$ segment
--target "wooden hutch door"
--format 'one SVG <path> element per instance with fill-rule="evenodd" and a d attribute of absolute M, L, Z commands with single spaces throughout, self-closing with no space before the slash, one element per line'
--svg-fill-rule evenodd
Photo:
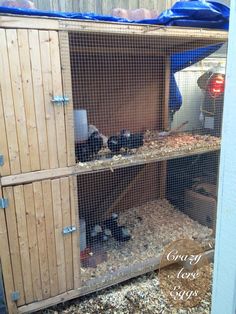
<path fill-rule="evenodd" d="M 11 297 L 12 292 L 17 292 L 18 296 L 17 302 L 17 306 L 20 306 L 49 298 L 77 288 L 79 287 L 79 274 L 80 270 L 79 261 L 79 236 L 76 200 L 75 196 L 76 182 L 76 177 L 65 177 L 60 179 L 37 181 L 28 184 L 5 187 L 2 188 L 4 198 L 8 200 L 8 204 L 5 210 L 5 215 L 1 211 L 1 217 L 5 223 L 5 228 L 1 218 L 1 226 L 0 241 L 9 252 L 8 254 L 1 251 L 1 256 L 4 256 L 4 266 L 12 268 L 12 274 L 14 285 L 8 277 L 6 294 Z M 9 277 L 11 273 L 9 269 Z"/>
<path fill-rule="evenodd" d="M 63 93 L 62 73 L 59 42 L 59 33 L 55 31 L 17 29 L 0 29 L 0 133 L 1 135 L 0 140 L 1 154 L 4 158 L 4 165 L 0 169 L 0 175 L 4 176 L 42 170 L 52 169 L 70 166 L 74 164 L 74 147 L 69 145 L 73 139 L 73 108 L 72 99 Z"/>

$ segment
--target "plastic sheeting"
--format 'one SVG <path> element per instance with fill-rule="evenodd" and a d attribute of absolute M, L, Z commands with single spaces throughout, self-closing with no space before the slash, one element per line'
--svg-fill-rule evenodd
<path fill-rule="evenodd" d="M 206 28 L 223 29 L 227 30 L 229 25 L 229 17 L 230 11 L 228 7 L 222 4 L 212 1 L 188 0 L 190 1 L 179 1 L 175 3 L 171 9 L 165 11 L 155 19 L 148 19 L 137 21 L 133 21 L 116 17 L 99 15 L 92 13 L 64 12 L 43 11 L 34 9 L 25 9 L 0 6 L 0 14 L 11 14 L 37 16 L 60 18 L 75 19 L 99 21 L 106 21 L 113 22 L 146 24 L 172 26 L 197 27 Z M 181 106 L 182 102 L 182 98 L 173 74 L 203 59 L 221 47 L 219 45 L 203 48 L 197 49 L 193 51 L 189 51 L 172 55 L 171 64 L 171 71 L 170 94 L 169 106 L 171 110 L 178 110 Z"/>

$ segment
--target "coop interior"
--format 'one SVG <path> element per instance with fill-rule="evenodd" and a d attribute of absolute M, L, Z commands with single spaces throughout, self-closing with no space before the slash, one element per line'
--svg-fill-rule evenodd
<path fill-rule="evenodd" d="M 71 71 L 74 111 L 75 147 L 77 174 L 77 197 L 80 222 L 80 250 L 81 276 L 83 285 L 89 285 L 90 280 L 106 280 L 107 276 L 119 277 L 128 272 L 133 274 L 139 269 L 148 270 L 151 265 L 158 265 L 158 259 L 164 247 L 174 240 L 186 238 L 197 240 L 205 247 L 213 243 L 216 217 L 217 181 L 223 101 L 221 86 L 222 72 L 215 85 L 211 82 L 212 77 L 208 70 L 217 65 L 214 58 L 206 58 L 197 63 L 201 48 L 214 44 L 210 38 L 189 39 L 181 37 L 156 37 L 149 34 L 131 36 L 118 34 L 101 33 L 71 32 L 69 35 Z M 181 68 L 177 73 L 173 73 L 174 63 Z M 224 57 L 220 67 L 224 68 Z"/>

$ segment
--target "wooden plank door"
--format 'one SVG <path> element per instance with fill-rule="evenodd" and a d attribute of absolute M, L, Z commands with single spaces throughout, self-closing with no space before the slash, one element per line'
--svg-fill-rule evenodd
<path fill-rule="evenodd" d="M 80 270 L 79 235 L 78 231 L 64 235 L 63 228 L 70 226 L 76 226 L 78 229 L 78 220 L 75 189 L 76 189 L 76 179 L 73 177 L 66 177 L 59 179 L 39 181 L 32 183 L 10 187 L 3 187 L 3 197 L 8 199 L 9 204 L 5 211 L 7 236 L 8 243 L 4 234 L 0 232 L 0 240 L 5 241 L 5 248 L 9 242 L 9 261 L 3 262 L 12 266 L 12 274 L 14 285 L 14 290 L 19 292 L 20 297 L 17 301 L 18 307 L 35 302 L 51 298 L 60 294 L 80 287 Z M 2 251 L 1 258 L 6 255 Z M 9 286 L 11 282 L 9 279 Z"/>
<path fill-rule="evenodd" d="M 1 134 L 0 141 L 0 153 L 4 158 L 4 165 L 0 169 L 0 175 L 4 176 L 9 175 L 47 169 L 66 167 L 74 164 L 74 150 L 73 145 L 68 145 L 67 138 L 72 138 L 71 143 L 73 143 L 73 125 L 67 122 L 67 118 L 69 115 L 73 117 L 73 105 L 71 101 L 66 105 L 52 103 L 52 99 L 56 96 L 64 96 L 61 69 L 61 62 L 59 44 L 59 36 L 57 31 L 44 31 L 20 29 L 0 29 L 0 130 Z"/>

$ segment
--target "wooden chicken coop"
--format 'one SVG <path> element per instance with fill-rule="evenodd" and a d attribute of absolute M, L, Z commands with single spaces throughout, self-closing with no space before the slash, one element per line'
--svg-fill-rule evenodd
<path fill-rule="evenodd" d="M 161 248 L 173 239 L 164 222 L 168 220 L 172 230 L 181 230 L 179 237 L 186 237 L 185 224 L 193 229 L 191 236 L 204 233 L 210 237 L 212 231 L 179 212 L 166 200 L 167 160 L 217 152 L 220 148 L 220 139 L 206 135 L 186 134 L 185 140 L 180 141 L 180 136 L 159 138 L 158 134 L 169 128 L 169 98 L 171 67 L 171 58 L 173 54 L 227 42 L 227 32 L 215 30 L 97 22 L 90 21 L 9 16 L 0 16 L 0 30 L 0 135 L 0 257 L 6 301 L 9 313 L 29 313 L 104 288 L 154 269 L 158 268 Z M 77 108 L 87 111 L 87 120 L 106 138 L 103 143 L 119 138 L 120 130 L 129 130 L 141 138 L 139 147 L 130 144 L 111 151 L 105 146 L 96 154 L 91 153 L 83 159 L 76 149 L 87 149 L 75 142 L 74 123 L 74 112 Z M 112 238 L 105 243 L 98 243 L 95 251 L 91 252 L 90 231 L 96 236 L 107 222 L 114 213 L 119 215 L 118 229 L 125 225 L 127 241 Z M 82 220 L 85 224 L 85 246 L 81 250 Z M 179 218 L 175 215 L 180 215 L 181 224 L 175 225 Z M 156 226 L 156 236 L 152 226 L 153 222 Z"/>

